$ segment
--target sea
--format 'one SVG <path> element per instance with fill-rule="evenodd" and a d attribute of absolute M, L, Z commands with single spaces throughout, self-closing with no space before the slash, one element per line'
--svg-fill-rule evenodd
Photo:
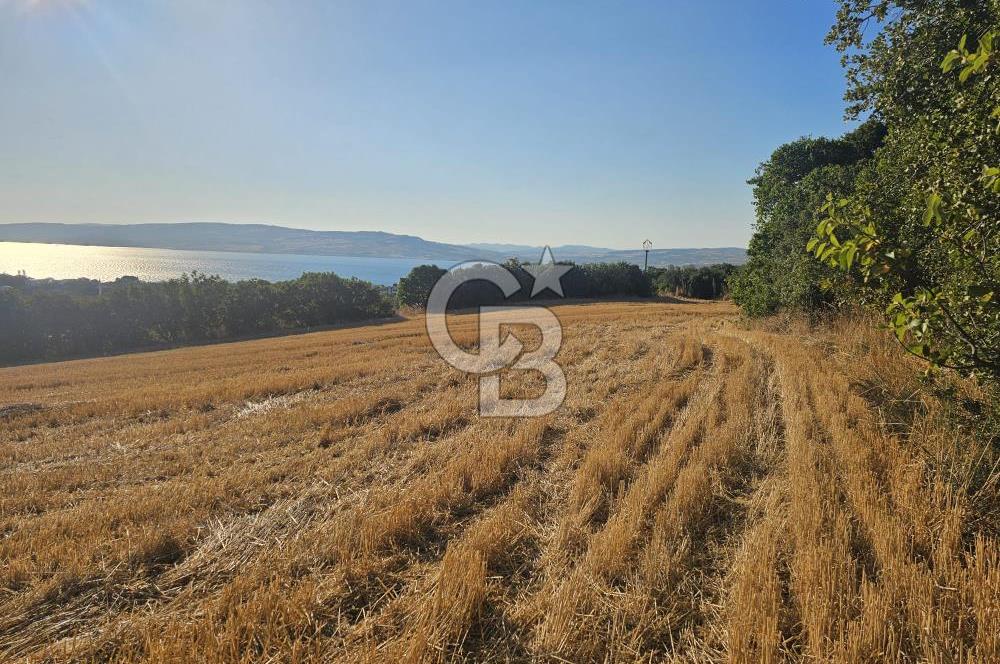
<path fill-rule="evenodd" d="M 0 242 L 0 273 L 15 274 L 22 271 L 32 278 L 70 279 L 83 277 L 108 282 L 123 276 L 134 276 L 144 281 L 163 281 L 196 271 L 234 281 L 256 278 L 272 281 L 295 279 L 305 272 L 333 272 L 343 277 L 354 277 L 382 285 L 392 285 L 418 264 L 435 264 L 446 268 L 457 262 L 453 259 L 360 257 L 204 251 L 8 242 Z"/>

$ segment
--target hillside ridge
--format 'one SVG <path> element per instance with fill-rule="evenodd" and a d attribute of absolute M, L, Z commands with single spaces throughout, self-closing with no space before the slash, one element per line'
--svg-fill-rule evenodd
<path fill-rule="evenodd" d="M 34 223 L 0 224 L 0 241 L 191 250 L 397 258 L 419 258 L 434 261 L 492 260 L 499 261 L 512 257 L 527 261 L 537 261 L 543 248 L 530 245 L 475 243 L 462 245 L 432 241 L 416 236 L 377 231 L 322 231 L 261 224 L 235 224 L 219 222 L 184 222 L 177 223 L 107 224 Z M 738 247 L 658 249 L 649 252 L 650 266 L 683 265 L 704 265 L 716 263 L 742 264 L 746 258 L 745 249 Z M 557 260 L 583 263 L 624 261 L 642 265 L 645 258 L 642 250 L 619 250 L 581 245 L 563 245 L 553 248 Z"/>

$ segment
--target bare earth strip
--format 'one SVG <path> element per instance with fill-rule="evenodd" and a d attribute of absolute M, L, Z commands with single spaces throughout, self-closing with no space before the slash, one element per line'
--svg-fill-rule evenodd
<path fill-rule="evenodd" d="M 0 661 L 408 661 L 838 661 L 1000 661 L 1000 515 L 994 453 L 948 419 L 945 404 L 920 391 L 916 373 L 883 338 L 854 327 L 813 332 L 792 326 L 745 326 L 728 304 L 628 303 L 567 304 L 553 308 L 565 327 L 560 361 L 570 390 L 564 407 L 543 419 L 480 419 L 476 413 L 476 380 L 448 368 L 432 351 L 419 318 L 384 326 L 0 370 Z M 504 390 L 519 397 L 539 388 L 532 376 L 507 375 Z M 453 336 L 467 346 L 476 340 L 475 317 L 453 319 Z M 955 383 L 964 398 L 975 399 L 975 386 Z"/>

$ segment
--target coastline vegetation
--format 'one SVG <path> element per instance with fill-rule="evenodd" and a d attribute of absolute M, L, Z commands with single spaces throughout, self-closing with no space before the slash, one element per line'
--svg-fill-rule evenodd
<path fill-rule="evenodd" d="M 384 318 L 394 314 L 394 307 L 385 289 L 357 279 L 345 279 L 331 273 L 305 273 L 298 279 L 273 283 L 261 280 L 229 282 L 217 277 L 197 273 L 164 282 L 144 282 L 126 276 L 108 284 L 90 280 L 35 280 L 22 276 L 0 275 L 0 363 L 107 354 L 166 345 L 183 345 Z"/>

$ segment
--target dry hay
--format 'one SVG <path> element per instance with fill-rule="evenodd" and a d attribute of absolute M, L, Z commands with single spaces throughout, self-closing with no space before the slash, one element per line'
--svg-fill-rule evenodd
<path fill-rule="evenodd" d="M 483 421 L 475 412 L 476 381 L 449 369 L 429 348 L 420 320 L 242 343 L 0 370 L 0 532 L 0 659 L 50 661 L 697 661 L 990 661 L 1000 657 L 1000 572 L 997 538 L 997 482 L 992 453 L 948 419 L 946 405 L 921 392 L 913 371 L 884 340 L 853 327 L 816 334 L 803 329 L 745 328 L 726 304 L 600 303 L 557 307 L 566 332 L 560 359 L 570 390 L 565 406 L 548 418 Z M 455 336 L 470 342 L 476 332 L 473 318 L 454 320 Z M 511 377 L 507 390 L 527 388 L 529 377 Z"/>

